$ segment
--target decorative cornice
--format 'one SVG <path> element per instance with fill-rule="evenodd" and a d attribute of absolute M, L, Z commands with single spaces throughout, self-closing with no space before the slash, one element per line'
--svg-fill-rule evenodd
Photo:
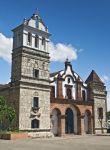
<path fill-rule="evenodd" d="M 62 99 L 55 98 L 51 98 L 50 101 L 52 103 L 65 104 L 73 104 L 82 105 L 86 105 L 93 106 L 93 101 L 86 101 L 76 100 Z"/>
<path fill-rule="evenodd" d="M 39 50 L 36 51 L 36 49 L 25 46 L 20 46 L 22 47 L 19 47 L 15 49 L 13 49 L 12 55 L 13 57 L 17 56 L 21 54 L 24 55 L 24 53 L 29 54 L 36 56 L 41 56 L 39 57 L 50 59 L 49 53 L 47 52 L 46 52 Z M 31 55 L 30 57 L 32 57 Z M 16 51 L 16 52 L 15 53 L 15 51 Z"/>
<path fill-rule="evenodd" d="M 49 83 L 49 80 L 47 79 L 38 78 L 26 76 L 21 75 L 21 78 L 26 79 L 30 79 L 40 81 L 44 81 Z M 36 82 L 36 84 L 37 84 L 37 83 Z"/>
<path fill-rule="evenodd" d="M 50 89 L 50 85 L 40 84 L 36 83 L 32 83 L 21 81 L 20 80 L 20 84 L 24 85 L 33 86 L 37 87 L 35 86 L 40 87 L 41 87 Z"/>

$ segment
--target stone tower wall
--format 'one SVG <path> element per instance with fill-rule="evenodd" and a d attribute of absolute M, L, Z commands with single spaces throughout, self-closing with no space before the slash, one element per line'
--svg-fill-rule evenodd
<path fill-rule="evenodd" d="M 26 87 L 28 86 L 24 87 L 23 86 L 20 90 L 20 110 L 19 115 L 20 121 L 19 119 L 20 124 L 19 128 L 21 129 L 19 130 L 32 130 L 31 127 L 31 120 L 36 119 L 37 119 L 41 122 L 40 123 L 39 129 L 37 129 L 38 131 L 43 130 L 48 130 L 49 132 L 50 128 L 50 104 L 49 99 L 50 101 L 49 93 L 50 91 L 49 90 L 30 86 Z M 32 107 L 32 103 L 33 97 L 37 97 L 35 96 L 39 97 L 39 109 L 35 116 L 31 115 L 33 113 L 31 109 Z"/>
<path fill-rule="evenodd" d="M 18 86 L 19 90 L 19 98 L 15 99 L 19 102 L 17 103 L 19 110 L 19 124 L 19 130 L 24 130 L 30 132 L 31 137 L 32 136 L 49 136 L 50 134 L 50 96 L 49 75 L 49 60 L 48 45 L 50 34 L 47 29 L 47 28 L 42 21 L 41 23 L 40 15 L 39 17 L 38 14 L 33 14 L 33 15 L 29 20 L 25 20 L 25 22 L 17 28 L 13 29 L 14 35 L 13 51 L 12 58 L 12 72 L 11 83 L 13 88 L 16 88 L 16 84 Z M 37 48 L 35 44 L 35 39 L 37 35 L 37 43 L 38 41 Z M 40 29 L 41 25 L 37 26 L 35 26 L 40 23 L 39 22 L 43 25 Z M 38 102 L 37 106 L 33 103 L 37 103 Z"/>
<path fill-rule="evenodd" d="M 106 127 L 107 129 L 106 118 L 106 113 L 107 109 L 106 104 L 106 96 L 104 96 L 105 95 L 104 92 L 100 92 L 100 95 L 97 95 L 95 96 L 94 94 L 94 130 L 96 134 L 104 132 L 102 133 L 106 133 L 107 132 Z M 99 118 L 98 112 L 98 108 L 103 108 L 103 115 L 102 124 L 102 128 L 101 125 L 101 120 Z M 103 93 L 103 96 L 100 96 L 102 95 Z"/>

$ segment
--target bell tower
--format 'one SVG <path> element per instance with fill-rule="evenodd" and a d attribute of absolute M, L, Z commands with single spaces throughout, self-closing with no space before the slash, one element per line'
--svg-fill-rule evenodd
<path fill-rule="evenodd" d="M 103 82 L 102 82 L 100 78 L 94 70 L 92 70 L 92 71 L 86 81 L 86 82 L 88 86 L 88 99 L 92 100 L 93 102 L 93 109 L 94 123 L 93 121 L 94 127 L 94 133 L 97 134 L 102 134 L 107 132 L 106 120 L 107 120 L 106 116 L 107 108 L 107 94 L 106 87 Z"/>
<path fill-rule="evenodd" d="M 51 133 L 50 132 L 50 96 L 49 75 L 49 56 L 48 47 L 49 39 L 51 34 L 48 31 L 48 30 L 47 26 L 46 26 L 38 13 L 34 13 L 30 19 L 24 19 L 23 23 L 19 26 L 12 30 L 13 32 L 13 42 L 12 63 L 12 67 L 11 82 L 12 88 L 17 87 L 17 92 L 20 95 L 16 98 L 18 102 L 19 112 L 18 118 L 19 126 L 19 130 L 25 130 L 30 132 L 30 135 L 35 136 L 46 136 Z"/>
<path fill-rule="evenodd" d="M 24 79 L 24 77 L 33 77 L 32 70 L 34 67 L 34 65 L 36 69 L 38 69 L 40 79 L 41 78 L 48 78 L 45 76 L 48 76 L 46 70 L 48 70 L 48 65 L 49 57 L 48 48 L 49 38 L 51 34 L 48 32 L 48 28 L 47 27 L 43 22 L 39 15 L 34 13 L 30 20 L 29 18 L 28 20 L 24 19 L 23 24 L 22 24 L 14 29 L 12 30 L 14 34 L 13 39 L 13 45 L 12 64 L 12 76 L 11 78 L 12 82 L 18 81 L 22 79 Z M 44 61 L 39 61 L 38 63 L 39 58 L 44 60 L 44 58 L 48 58 Z M 31 66 L 30 67 L 25 66 L 26 64 L 27 61 Z M 36 60 L 35 63 L 30 62 L 35 59 Z M 24 56 L 26 53 L 27 57 L 25 56 Z M 31 59 L 29 59 L 30 58 L 31 55 Z M 23 64 L 24 62 L 25 64 L 25 65 Z M 17 69 L 17 74 L 16 72 Z M 17 57 L 17 61 L 16 59 Z"/>

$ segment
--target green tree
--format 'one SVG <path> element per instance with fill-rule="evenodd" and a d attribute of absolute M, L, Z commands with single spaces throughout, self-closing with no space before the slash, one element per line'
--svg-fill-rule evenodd
<path fill-rule="evenodd" d="M 5 130 L 10 129 L 12 123 L 16 116 L 16 114 L 14 108 L 12 108 L 12 107 L 7 105 L 6 103 L 6 99 L 2 96 L 0 96 L 0 130 Z"/>
<path fill-rule="evenodd" d="M 0 131 L 3 127 L 3 122 L 6 114 L 4 113 L 6 113 L 5 110 L 6 101 L 5 101 L 4 97 L 0 96 Z"/>

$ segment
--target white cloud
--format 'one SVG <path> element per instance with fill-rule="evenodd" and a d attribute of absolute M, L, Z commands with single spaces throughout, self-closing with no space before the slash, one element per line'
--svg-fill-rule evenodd
<path fill-rule="evenodd" d="M 0 58 L 1 58 L 8 62 L 9 63 L 11 63 L 11 57 L 12 43 L 13 42 L 12 38 L 8 38 L 4 35 L 1 33 L 0 34 Z"/>
<path fill-rule="evenodd" d="M 100 79 L 104 82 L 109 81 L 109 77 L 105 75 Z"/>
<path fill-rule="evenodd" d="M 73 47 L 72 45 L 68 44 L 69 45 L 61 43 L 57 43 L 56 46 L 54 43 L 50 42 L 49 47 L 50 57 L 51 61 L 58 61 L 62 62 L 66 60 L 68 58 L 70 60 L 76 60 L 78 56 L 77 55 L 78 50 Z"/>
<path fill-rule="evenodd" d="M 78 50 L 75 48 L 70 44 L 57 43 L 56 46 L 54 43 L 50 42 L 49 46 L 49 50 L 51 59 L 51 61 L 60 61 L 60 62 L 64 61 L 68 58 L 70 60 L 76 60 L 78 56 L 79 55 L 76 55 L 82 51 L 82 49 Z M 1 32 L 0 34 L 0 58 L 1 58 L 8 62 L 9 63 L 11 63 L 11 53 L 13 40 L 12 38 L 8 38 L 4 35 Z"/>
<path fill-rule="evenodd" d="M 109 79 L 109 77 L 105 75 L 104 77 L 103 77 L 105 81 L 108 81 Z"/>

